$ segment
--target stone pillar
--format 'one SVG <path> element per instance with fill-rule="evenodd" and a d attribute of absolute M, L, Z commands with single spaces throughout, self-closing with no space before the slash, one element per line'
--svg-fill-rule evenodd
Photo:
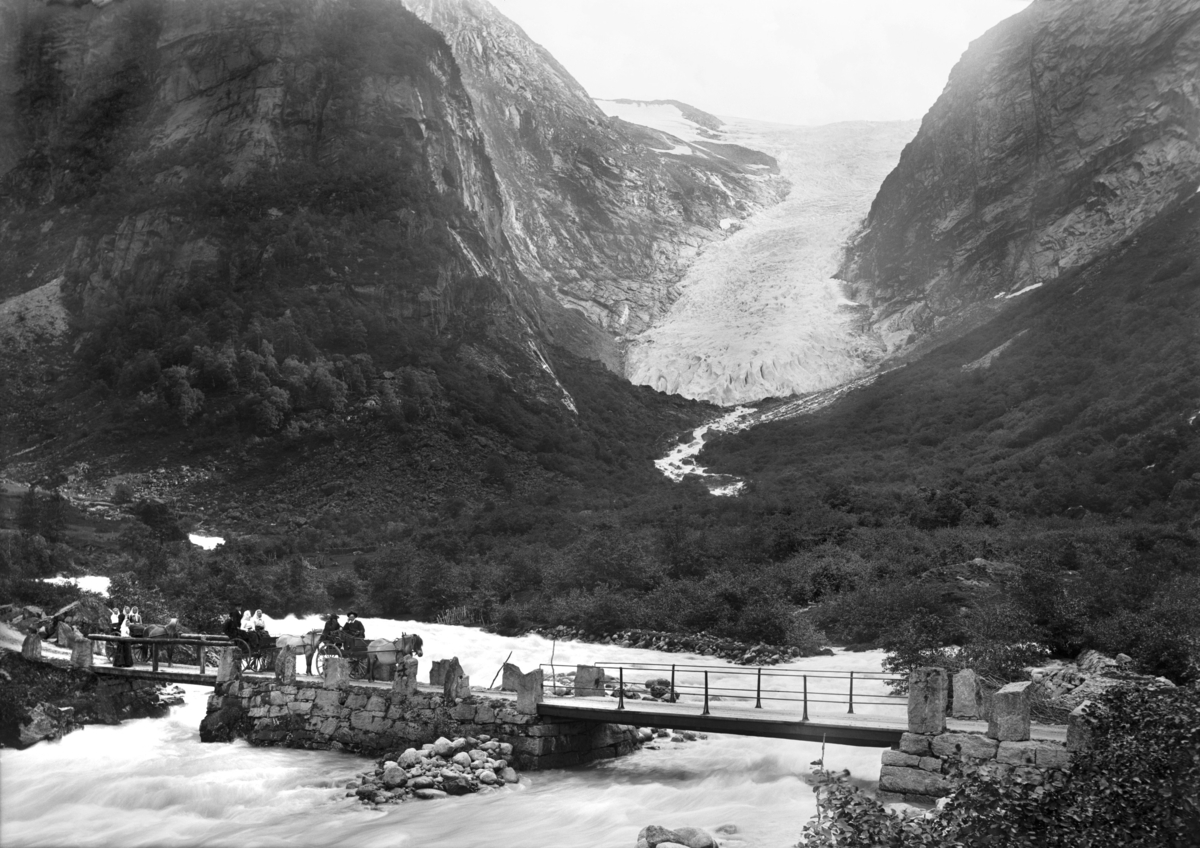
<path fill-rule="evenodd" d="M 465 675 L 458 658 L 454 657 L 446 664 L 443 679 L 443 694 L 447 704 L 452 704 L 455 698 L 467 697 L 470 693 L 469 686 L 469 678 Z"/>
<path fill-rule="evenodd" d="M 1090 749 L 1092 745 L 1094 718 L 1091 710 L 1094 709 L 1091 701 L 1084 701 L 1068 715 L 1067 724 L 1066 749 L 1072 753 L 1085 751 Z"/>
<path fill-rule="evenodd" d="M 240 670 L 235 660 L 235 648 L 232 646 L 226 646 L 221 649 L 220 659 L 218 664 L 216 681 L 218 685 L 229 682 L 240 677 Z"/>
<path fill-rule="evenodd" d="M 457 657 L 452 660 L 433 660 L 430 670 L 430 685 L 435 686 L 443 686 L 446 672 L 452 662 L 457 663 Z"/>
<path fill-rule="evenodd" d="M 526 715 L 537 715 L 537 705 L 543 702 L 543 671 L 540 667 L 528 673 L 520 676 L 516 681 L 517 691 L 517 712 Z"/>
<path fill-rule="evenodd" d="M 42 640 L 37 634 L 29 633 L 23 641 L 21 652 L 24 659 L 28 661 L 40 661 L 42 657 Z"/>
<path fill-rule="evenodd" d="M 83 638 L 83 634 L 65 621 L 59 621 L 56 633 L 56 641 L 59 646 L 69 648 L 79 639 Z"/>
<path fill-rule="evenodd" d="M 983 715 L 983 699 L 977 674 L 972 669 L 964 669 L 954 674 L 952 680 L 953 691 L 952 708 L 952 713 L 955 718 L 978 719 Z"/>
<path fill-rule="evenodd" d="M 584 665 L 578 665 L 574 685 L 574 693 L 575 697 L 601 696 L 605 694 L 603 683 L 605 673 L 603 667 Z"/>
<path fill-rule="evenodd" d="M 397 664 L 395 677 L 393 682 L 392 691 L 393 700 L 403 700 L 415 696 L 417 692 L 418 659 L 411 656 L 405 658 L 402 662 Z"/>
<path fill-rule="evenodd" d="M 1028 690 L 1032 684 L 1029 680 L 1006 685 L 993 694 L 991 714 L 988 721 L 987 736 L 1000 741 L 1026 741 L 1030 739 L 1030 696 Z"/>
<path fill-rule="evenodd" d="M 521 670 L 517 665 L 505 662 L 503 666 L 501 691 L 517 691 L 518 681 L 522 674 Z"/>
<path fill-rule="evenodd" d="M 934 667 L 923 667 L 909 673 L 908 718 L 908 731 L 912 733 L 927 734 L 937 734 L 945 731 L 945 716 L 947 704 L 947 675 L 945 669 Z"/>
<path fill-rule="evenodd" d="M 82 668 L 91 668 L 93 664 L 92 640 L 82 638 L 73 643 L 71 662 L 72 666 Z"/>
<path fill-rule="evenodd" d="M 350 682 L 350 659 L 345 657 L 326 657 L 324 666 L 323 686 L 328 689 L 346 689 Z"/>
<path fill-rule="evenodd" d="M 283 650 L 276 655 L 274 671 L 276 680 L 281 683 L 286 684 L 291 684 L 295 682 L 296 678 L 296 655 L 290 650 Z"/>

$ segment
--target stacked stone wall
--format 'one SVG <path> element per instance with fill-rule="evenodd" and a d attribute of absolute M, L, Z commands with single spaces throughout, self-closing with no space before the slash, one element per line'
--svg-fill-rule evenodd
<path fill-rule="evenodd" d="M 908 730 L 901 738 L 898 748 L 883 752 L 878 795 L 881 801 L 929 804 L 951 793 L 960 774 L 981 773 L 997 779 L 1037 785 L 1044 783 L 1053 771 L 1069 768 L 1075 745 L 1030 739 L 1029 682 L 1010 684 L 994 693 L 987 704 L 987 733 L 946 731 L 947 679 L 945 669 L 924 667 L 909 674 Z M 959 691 L 967 687 L 957 684 L 954 698 L 973 705 L 981 703 L 975 692 Z M 975 686 L 973 673 L 962 683 Z"/>
<path fill-rule="evenodd" d="M 1039 785 L 1046 781 L 1049 772 L 1069 768 L 1071 754 L 1062 743 L 1032 740 L 1001 742 L 979 733 L 949 732 L 938 734 L 909 733 L 902 735 L 898 750 L 888 750 L 883 753 L 878 798 L 885 803 L 901 801 L 918 804 L 930 804 L 954 791 L 957 774 L 974 771 L 1002 780 Z"/>
<path fill-rule="evenodd" d="M 389 688 L 352 684 L 333 660 L 324 680 L 308 682 L 284 674 L 276 679 L 235 677 L 218 683 L 201 726 L 201 741 L 229 741 L 240 737 L 254 745 L 345 750 L 379 758 L 438 740 L 485 735 L 513 745 L 513 766 L 524 771 L 569 766 L 628 754 L 638 747 L 637 731 L 632 726 L 560 720 L 544 717 L 514 701 L 474 694 L 456 697 L 418 687 L 403 677 Z"/>

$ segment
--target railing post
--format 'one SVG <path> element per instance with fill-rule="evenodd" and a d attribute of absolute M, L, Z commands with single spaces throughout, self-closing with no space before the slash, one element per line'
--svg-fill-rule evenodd
<path fill-rule="evenodd" d="M 755 708 L 761 708 L 761 681 L 762 669 L 760 665 L 757 671 L 756 701 Z"/>
<path fill-rule="evenodd" d="M 619 667 L 619 693 L 617 710 L 624 710 L 624 695 L 623 672 L 623 667 Z"/>
<path fill-rule="evenodd" d="M 849 705 L 848 714 L 854 714 L 853 696 L 854 692 L 854 672 L 851 670 L 849 681 Z"/>
<path fill-rule="evenodd" d="M 702 715 L 706 716 L 709 715 L 709 700 L 708 677 L 708 672 L 704 671 L 704 706 Z"/>
<path fill-rule="evenodd" d="M 205 673 L 206 659 L 206 653 L 202 638 L 197 645 L 199 671 L 200 675 Z"/>
<path fill-rule="evenodd" d="M 158 647 L 152 643 L 147 643 L 147 647 L 151 652 L 151 657 L 152 671 L 156 673 L 159 671 L 159 655 Z"/>
<path fill-rule="evenodd" d="M 675 664 L 672 664 L 671 669 L 671 680 L 670 697 L 672 703 L 676 703 L 678 700 L 675 687 L 675 676 L 676 668 Z"/>
<path fill-rule="evenodd" d="M 807 675 L 803 675 L 803 708 L 802 721 L 809 721 L 808 706 Z"/>

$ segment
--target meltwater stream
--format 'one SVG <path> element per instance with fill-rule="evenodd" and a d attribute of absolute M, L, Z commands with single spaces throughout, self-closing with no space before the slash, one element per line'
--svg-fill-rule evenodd
<path fill-rule="evenodd" d="M 692 743 L 660 742 L 662 748 L 577 768 L 524 773 L 519 785 L 463 797 L 369 809 L 345 795 L 344 785 L 373 762 L 367 758 L 336 752 L 257 748 L 242 744 L 201 744 L 197 733 L 209 689 L 190 685 L 187 702 L 167 718 L 130 721 L 115 727 L 89 727 L 24 751 L 0 750 L 0 844 L 7 846 L 202 846 L 420 846 L 424 848 L 571 846 L 633 848 L 639 829 L 648 824 L 728 829 L 720 837 L 724 846 L 794 846 L 803 824 L 814 812 L 812 790 L 805 781 L 821 748 L 818 744 L 717 735 Z M 399 635 L 402 630 L 420 632 L 427 646 L 419 671 L 426 680 L 431 660 L 458 655 L 474 686 L 486 686 L 507 656 L 526 671 L 553 658 L 562 669 L 573 670 L 575 664 L 608 661 L 730 665 L 709 657 L 570 642 L 553 643 L 538 636 L 507 638 L 465 628 L 367 618 L 368 636 Z M 879 776 L 879 750 L 828 746 L 827 764 L 872 782 Z M 784 668 L 879 670 L 880 653 L 839 653 L 835 656 L 800 659 Z M 316 619 L 288 619 L 272 623 L 273 632 L 301 633 L 321 623 Z"/>

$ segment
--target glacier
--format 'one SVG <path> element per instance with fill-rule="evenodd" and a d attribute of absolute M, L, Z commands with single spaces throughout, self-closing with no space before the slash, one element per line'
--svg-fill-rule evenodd
<path fill-rule="evenodd" d="M 847 298 L 842 283 L 834 278 L 844 243 L 865 216 L 878 189 L 919 127 L 919 122 L 848 122 L 812 127 L 781 125 L 722 116 L 718 131 L 692 124 L 675 106 L 597 100 L 607 114 L 673 134 L 682 140 L 736 144 L 770 153 L 792 186 L 787 199 L 747 220 L 726 238 L 709 246 L 692 264 L 677 287 L 681 294 L 656 323 L 629 342 L 624 358 L 627 379 L 663 391 L 727 406 L 823 390 L 860 378 L 883 359 L 886 345 L 867 327 L 868 310 Z"/>

